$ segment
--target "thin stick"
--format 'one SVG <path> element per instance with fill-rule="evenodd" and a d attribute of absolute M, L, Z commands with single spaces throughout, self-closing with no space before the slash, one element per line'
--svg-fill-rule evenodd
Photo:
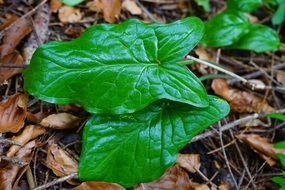
<path fill-rule="evenodd" d="M 0 144 L 6 144 L 11 145 L 9 144 L 16 145 L 23 146 L 23 144 L 19 142 L 7 139 L 0 137 Z"/>
<path fill-rule="evenodd" d="M 50 182 L 40 186 L 34 189 L 35 190 L 40 190 L 47 189 L 47 188 L 57 184 L 61 183 L 70 179 L 76 179 L 78 178 L 78 174 L 76 173 L 72 173 L 72 174 L 62 177 Z"/>
<path fill-rule="evenodd" d="M 13 164 L 15 164 L 21 167 L 25 166 L 26 165 L 28 164 L 22 160 L 19 159 L 14 157 L 0 156 L 0 161 L 3 160 L 7 161 Z"/>
<path fill-rule="evenodd" d="M 2 64 L 1 62 L 0 67 L 1 68 L 25 68 L 29 65 L 25 64 Z"/>

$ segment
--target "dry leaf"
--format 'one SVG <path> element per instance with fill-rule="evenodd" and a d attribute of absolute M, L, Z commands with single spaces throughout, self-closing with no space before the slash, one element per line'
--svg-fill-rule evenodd
<path fill-rule="evenodd" d="M 33 114 L 35 113 L 27 112 L 27 119 L 32 122 L 38 124 L 46 117 L 50 114 L 46 112 L 40 112 Z"/>
<path fill-rule="evenodd" d="M 50 6 L 51 10 L 53 13 L 57 13 L 60 8 L 62 5 L 61 1 L 59 0 L 51 0 L 50 2 Z"/>
<path fill-rule="evenodd" d="M 82 19 L 82 15 L 79 9 L 73 7 L 67 6 L 62 6 L 59 10 L 58 16 L 60 21 L 63 23 L 74 23 L 80 21 Z"/>
<path fill-rule="evenodd" d="M 19 18 L 4 34 L 2 46 L 1 44 L 0 49 L 0 58 L 3 58 L 4 56 L 9 54 L 15 51 L 16 46 L 20 43 L 22 39 L 32 31 L 32 28 L 29 21 L 27 19 L 23 18 Z"/>
<path fill-rule="evenodd" d="M 121 11 L 121 0 L 96 0 L 95 3 L 96 7 L 103 11 L 103 14 L 104 20 L 110 23 L 114 23 L 119 16 Z"/>
<path fill-rule="evenodd" d="M 276 154 L 285 154 L 285 149 L 274 148 L 274 146 L 268 139 L 255 134 L 239 134 L 241 135 L 237 135 L 237 138 L 242 141 L 248 144 L 251 148 L 265 159 L 270 166 L 271 164 L 271 166 L 275 164 L 275 161 L 273 160 L 277 160 Z"/>
<path fill-rule="evenodd" d="M 174 165 L 174 166 L 167 170 L 164 175 L 157 180 L 153 182 L 147 183 L 143 183 L 138 186 L 133 189 L 135 190 L 144 190 L 148 189 L 155 190 L 180 190 L 189 190 L 190 188 L 190 180 L 188 174 L 181 168 L 178 165 Z"/>
<path fill-rule="evenodd" d="M 17 136 L 12 137 L 12 140 L 24 144 L 28 143 L 31 140 L 36 138 L 41 135 L 45 133 L 47 131 L 44 128 L 32 125 L 27 125 L 29 126 L 26 126 L 21 134 Z M 9 157 L 10 157 L 14 156 L 21 147 L 16 145 L 14 145 L 10 147 L 6 155 Z"/>
<path fill-rule="evenodd" d="M 3 4 L 4 2 L 4 0 L 0 0 L 0 4 Z"/>
<path fill-rule="evenodd" d="M 24 68 L 1 68 L 0 71 L 0 84 L 1 84 L 6 80 L 17 74 L 21 73 L 23 69 Z M 1 63 L 4 64 L 18 64 L 20 65 L 24 63 L 24 61 L 22 57 L 19 53 L 15 51 L 15 52 L 12 53 L 5 56 L 1 59 Z"/>
<path fill-rule="evenodd" d="M 19 166 L 5 161 L 1 161 L 0 164 L 0 189 L 3 190 L 9 190 L 16 189 L 19 180 L 26 170 L 28 165 L 32 159 L 34 151 L 34 146 L 35 148 L 37 144 L 36 141 L 31 141 L 31 142 L 27 144 L 18 151 L 16 155 L 16 158 L 20 159 L 25 162 L 27 163 L 27 165 L 22 167 Z"/>
<path fill-rule="evenodd" d="M 112 183 L 100 182 L 84 182 L 82 183 L 78 186 L 72 189 L 75 190 L 124 190 L 126 189 L 117 184 Z"/>
<path fill-rule="evenodd" d="M 205 184 L 200 184 L 192 182 L 191 181 L 191 186 L 190 184 L 191 188 L 189 189 L 194 190 L 212 190 Z"/>
<path fill-rule="evenodd" d="M 285 71 L 278 71 L 276 77 L 279 82 L 284 85 L 285 85 Z"/>
<path fill-rule="evenodd" d="M 70 154 L 60 147 L 53 141 L 50 141 L 49 143 L 46 162 L 47 166 L 48 167 L 52 170 L 55 175 L 60 177 L 68 175 L 74 173 L 76 173 L 78 169 L 78 163 Z"/>
<path fill-rule="evenodd" d="M 5 15 L 6 19 L 3 24 L 0 25 L 0 31 L 4 29 L 9 26 L 19 18 L 15 15 L 13 14 L 7 14 Z"/>
<path fill-rule="evenodd" d="M 135 0 L 124 0 L 122 4 L 122 8 L 128 11 L 133 15 L 141 15 L 142 13 L 142 11 L 140 7 L 137 6 L 139 5 L 137 5 Z"/>
<path fill-rule="evenodd" d="M 65 113 L 57 113 L 59 114 L 54 114 L 50 115 L 42 120 L 39 124 L 45 127 L 53 128 L 58 129 L 63 129 L 75 127 L 79 119 L 78 117 L 71 115 L 73 114 Z"/>
<path fill-rule="evenodd" d="M 197 169 L 199 169 L 201 165 L 200 161 L 200 157 L 199 154 L 179 154 L 176 162 L 180 167 L 184 168 L 188 171 L 192 173 L 195 173 Z"/>
<path fill-rule="evenodd" d="M 5 102 L 1 102 L 0 105 L 0 133 L 11 132 L 15 133 L 19 131 L 24 125 L 24 121 L 26 117 L 28 97 L 26 94 L 18 94 L 8 98 Z"/>
<path fill-rule="evenodd" d="M 228 182 L 224 181 L 222 181 L 220 185 L 218 187 L 219 190 L 230 190 L 231 188 L 230 184 Z"/>
<path fill-rule="evenodd" d="M 204 47 L 200 46 L 196 47 L 198 48 L 195 48 L 194 52 L 198 55 L 199 59 L 214 62 L 216 61 L 214 56 L 208 53 Z M 198 64 L 191 65 L 195 68 L 202 74 L 204 75 L 212 73 L 217 73 L 217 71 L 206 65 L 197 63 Z"/>
<path fill-rule="evenodd" d="M 32 56 L 35 51 L 38 47 L 39 45 L 47 41 L 49 36 L 48 34 L 49 28 L 50 14 L 51 16 L 50 10 L 48 4 L 45 4 L 40 7 L 39 7 L 35 16 L 33 20 L 33 27 L 36 32 L 32 33 L 26 41 L 25 41 L 23 49 L 23 55 L 25 62 L 25 64 L 29 64 Z"/>
<path fill-rule="evenodd" d="M 271 112 L 275 110 L 265 101 L 261 98 L 245 91 L 241 91 L 233 88 L 231 90 L 229 87 L 226 80 L 222 79 L 214 79 L 211 86 L 215 93 L 228 101 L 230 105 L 232 110 L 239 113 L 245 113 L 250 112 L 248 113 L 255 112 L 259 113 L 262 112 Z"/>

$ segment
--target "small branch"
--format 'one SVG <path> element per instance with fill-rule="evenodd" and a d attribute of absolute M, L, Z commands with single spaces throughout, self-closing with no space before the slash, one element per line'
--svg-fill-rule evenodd
<path fill-rule="evenodd" d="M 19 142 L 7 139 L 0 137 L 0 144 L 16 145 L 23 146 L 23 144 Z"/>
<path fill-rule="evenodd" d="M 0 68 L 25 68 L 29 65 L 26 64 L 0 64 Z"/>
<path fill-rule="evenodd" d="M 62 177 L 50 182 L 40 186 L 34 189 L 35 190 L 40 190 L 47 189 L 47 188 L 52 186 L 63 182 L 71 179 L 76 179 L 78 178 L 78 174 L 76 173 L 72 173 L 72 174 Z"/>
<path fill-rule="evenodd" d="M 20 159 L 14 157 L 0 156 L 0 161 L 3 160 L 7 161 L 13 164 L 15 164 L 21 167 L 25 166 L 26 164 L 27 166 L 27 163 Z"/>

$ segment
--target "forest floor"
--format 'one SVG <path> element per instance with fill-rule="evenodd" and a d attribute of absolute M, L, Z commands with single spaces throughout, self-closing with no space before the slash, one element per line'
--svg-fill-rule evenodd
<path fill-rule="evenodd" d="M 74 178 L 74 174 L 77 170 L 81 147 L 81 136 L 83 127 L 89 114 L 82 109 L 74 105 L 57 105 L 45 102 L 25 93 L 21 73 L 27 66 L 34 50 L 42 44 L 49 41 L 64 41 L 76 38 L 91 25 L 108 22 L 119 23 L 130 18 L 135 18 L 148 22 L 157 22 L 168 23 L 189 16 L 196 16 L 205 21 L 226 8 L 226 2 L 222 0 L 211 0 L 211 7 L 210 12 L 206 12 L 193 1 L 183 0 L 144 0 L 136 1 L 128 0 L 120 1 L 113 0 L 98 2 L 90 0 L 73 7 L 68 7 L 55 0 L 44 0 L 40 1 L 28 0 L 0 0 L 0 37 L 2 41 L 0 48 L 0 92 L 1 96 L 0 111 L 0 190 L 21 189 L 33 189 L 39 186 L 43 189 L 69 189 L 77 187 L 77 189 L 124 189 L 116 185 L 106 183 L 82 184 Z M 268 113 L 277 110 L 284 112 L 285 99 L 285 91 L 279 88 L 285 85 L 285 54 L 281 50 L 274 53 L 258 53 L 238 50 L 197 46 L 190 54 L 201 59 L 211 61 L 223 66 L 230 71 L 256 84 L 261 88 L 252 88 L 235 79 L 223 77 L 219 79 L 218 71 L 205 65 L 197 64 L 188 67 L 198 76 L 213 76 L 202 80 L 208 93 L 219 96 L 227 100 L 231 106 L 231 113 L 221 121 L 194 138 L 191 142 L 180 151 L 180 155 L 176 165 L 169 169 L 161 178 L 154 182 L 138 184 L 134 189 L 146 190 L 167 189 L 193 189 L 197 190 L 218 189 L 224 190 L 231 189 L 278 189 L 278 185 L 272 182 L 271 178 L 282 173 L 282 167 L 275 155 L 278 151 L 272 145 L 285 139 L 285 123 L 278 120 L 266 118 L 264 113 Z M 248 16 L 256 23 L 262 23 L 272 27 L 282 36 L 284 36 L 284 28 L 271 25 L 270 18 L 271 14 L 262 8 Z M 69 179 L 61 178 L 69 175 Z"/>

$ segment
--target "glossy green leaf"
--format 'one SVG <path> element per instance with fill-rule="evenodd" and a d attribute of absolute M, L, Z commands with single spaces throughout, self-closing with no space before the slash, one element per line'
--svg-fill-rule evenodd
<path fill-rule="evenodd" d="M 248 18 L 241 13 L 242 12 L 232 11 L 226 11 L 216 16 L 215 16 L 208 21 L 205 26 L 205 34 L 202 40 L 202 44 L 203 44 L 210 47 L 218 47 L 229 46 L 237 42 L 243 35 L 249 31 L 248 29 L 249 21 L 248 23 Z"/>
<path fill-rule="evenodd" d="M 278 25 L 282 23 L 283 21 L 284 23 L 285 17 L 285 3 L 283 3 L 279 5 L 277 10 L 274 14 L 272 18 L 272 23 L 276 25 Z"/>
<path fill-rule="evenodd" d="M 195 0 L 196 3 L 203 8 L 205 12 L 210 12 L 211 10 L 210 4 L 209 0 Z"/>
<path fill-rule="evenodd" d="M 263 4 L 262 0 L 227 0 L 228 9 L 237 10 L 243 12 L 251 12 L 255 10 Z"/>
<path fill-rule="evenodd" d="M 282 187 L 285 188 L 285 178 L 281 177 L 273 177 L 272 180 L 273 182 L 278 184 Z"/>
<path fill-rule="evenodd" d="M 227 115 L 229 111 L 229 106 L 225 101 L 213 96 L 209 96 L 209 106 L 206 108 L 199 108 L 176 102 L 164 100 L 154 103 L 148 107 L 138 112 L 132 114 L 114 115 L 96 115 L 89 119 L 84 129 L 83 138 L 83 147 L 80 160 L 79 171 L 79 178 L 84 181 L 100 181 L 115 182 L 125 186 L 130 187 L 139 182 L 147 182 L 156 179 L 163 174 L 165 170 L 175 163 L 178 151 L 188 143 L 197 134 L 209 126 Z"/>
<path fill-rule="evenodd" d="M 233 45 L 232 48 L 247 50 L 258 52 L 274 51 L 278 50 L 281 44 L 280 45 L 280 40 L 277 32 L 270 28 L 266 26 L 262 25 L 255 25 L 251 24 L 253 25 L 249 25 L 249 32 L 240 38 L 238 42 Z"/>
<path fill-rule="evenodd" d="M 74 6 L 78 4 L 79 4 L 85 0 L 62 0 L 63 3 L 70 6 Z"/>
<path fill-rule="evenodd" d="M 203 34 L 204 26 L 201 20 L 195 17 L 191 17 L 168 24 L 146 24 L 138 20 L 129 20 L 120 24 L 102 24 L 91 27 L 79 38 L 69 42 L 51 42 L 44 45 L 37 49 L 32 58 L 30 66 L 23 72 L 24 80 L 24 87 L 29 93 L 46 101 L 59 104 L 76 103 L 81 105 L 88 111 L 94 113 L 113 113 L 117 114 L 126 113 L 130 113 L 141 109 L 153 102 L 160 99 L 166 99 L 181 102 L 199 107 L 204 107 L 208 106 L 208 98 L 205 90 L 202 84 L 196 76 L 185 66 L 177 64 L 200 40 Z"/>
<path fill-rule="evenodd" d="M 282 142 L 279 142 L 275 144 L 274 145 L 275 148 L 281 148 L 285 149 L 285 141 L 280 141 Z"/>

